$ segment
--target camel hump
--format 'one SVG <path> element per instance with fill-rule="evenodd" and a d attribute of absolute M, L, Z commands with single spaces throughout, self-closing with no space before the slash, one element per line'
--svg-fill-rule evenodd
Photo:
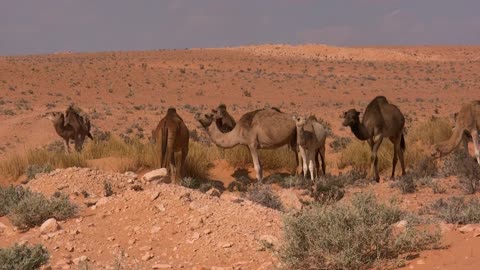
<path fill-rule="evenodd" d="M 384 96 L 379 96 L 375 97 L 372 101 L 372 103 L 375 102 L 379 104 L 385 103 L 387 104 L 389 103 L 386 97 Z"/>
<path fill-rule="evenodd" d="M 75 104 L 70 104 L 66 111 L 65 116 L 66 120 L 65 125 L 71 125 L 75 127 L 79 127 L 83 129 L 85 131 L 89 132 L 91 127 L 90 120 L 88 116 L 82 109 L 77 106 L 73 105 Z"/>
<path fill-rule="evenodd" d="M 253 120 L 258 113 L 259 112 L 263 110 L 259 109 L 244 114 L 240 119 L 238 122 L 238 124 L 245 128 L 249 128 L 252 126 Z"/>

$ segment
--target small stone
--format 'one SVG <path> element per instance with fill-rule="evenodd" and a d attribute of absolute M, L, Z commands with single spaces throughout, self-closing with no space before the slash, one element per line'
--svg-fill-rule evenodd
<path fill-rule="evenodd" d="M 220 246 L 223 248 L 231 248 L 233 245 L 233 243 L 222 243 Z"/>
<path fill-rule="evenodd" d="M 153 266 L 152 264 L 152 269 L 169 269 L 173 267 L 169 264 L 154 264 Z"/>
<path fill-rule="evenodd" d="M 99 206 L 107 204 L 110 201 L 110 197 L 103 197 L 101 198 L 97 201 L 96 206 Z"/>
<path fill-rule="evenodd" d="M 114 241 L 115 239 L 115 237 L 108 237 L 107 240 L 110 241 Z"/>
<path fill-rule="evenodd" d="M 393 225 L 397 228 L 405 228 L 407 226 L 408 222 L 406 220 L 402 220 L 398 222 Z"/>
<path fill-rule="evenodd" d="M 212 233 L 213 232 L 209 229 L 207 229 L 202 232 L 206 235 L 208 235 Z"/>
<path fill-rule="evenodd" d="M 157 199 L 159 197 L 160 193 L 159 191 L 153 191 L 150 196 L 151 201 L 153 201 Z"/>
<path fill-rule="evenodd" d="M 67 243 L 65 246 L 65 250 L 69 252 L 73 252 L 74 251 L 74 247 L 71 243 Z"/>
<path fill-rule="evenodd" d="M 209 189 L 206 193 L 208 195 L 214 197 L 220 197 L 221 194 L 219 190 L 215 188 L 213 188 Z"/>
<path fill-rule="evenodd" d="M 277 238 L 271 235 L 263 235 L 261 236 L 260 237 L 260 241 L 267 244 L 267 245 L 274 246 L 278 246 L 279 241 L 278 240 Z"/>
<path fill-rule="evenodd" d="M 8 227 L 4 224 L 0 222 L 0 233 L 3 233 L 7 228 Z"/>
<path fill-rule="evenodd" d="M 154 256 L 152 253 L 148 252 L 144 255 L 143 255 L 141 259 L 144 261 L 147 261 L 153 258 Z"/>
<path fill-rule="evenodd" d="M 147 173 L 143 175 L 142 179 L 145 181 L 150 182 L 154 180 L 162 180 L 167 177 L 168 173 L 166 168 L 159 168 L 161 169 L 154 170 Z"/>
<path fill-rule="evenodd" d="M 153 226 L 150 232 L 151 234 L 155 234 L 159 232 L 161 229 L 162 228 L 158 226 L 154 226 L 154 228 Z"/>
<path fill-rule="evenodd" d="M 471 224 L 467 224 L 467 225 L 460 227 L 458 230 L 463 233 L 467 233 L 476 231 L 480 232 L 480 226 L 478 225 Z"/>
<path fill-rule="evenodd" d="M 164 205 L 162 204 L 156 204 L 155 206 L 159 211 L 164 212 L 166 211 L 164 210 L 166 210 Z"/>
<path fill-rule="evenodd" d="M 76 265 L 80 264 L 79 263 L 88 261 L 88 257 L 84 255 L 82 256 L 81 256 L 77 258 L 73 259 L 73 263 Z"/>
<path fill-rule="evenodd" d="M 40 228 L 41 233 L 44 234 L 51 233 L 57 231 L 60 227 L 58 223 L 55 218 L 50 218 L 43 223 Z"/>
<path fill-rule="evenodd" d="M 129 245 L 132 245 L 136 243 L 137 239 L 130 239 L 128 242 Z"/>
<path fill-rule="evenodd" d="M 424 265 L 425 263 L 426 262 L 422 259 L 419 259 L 416 263 L 419 265 Z"/>
<path fill-rule="evenodd" d="M 144 246 L 139 249 L 141 251 L 148 251 L 152 250 L 152 247 L 150 246 Z"/>

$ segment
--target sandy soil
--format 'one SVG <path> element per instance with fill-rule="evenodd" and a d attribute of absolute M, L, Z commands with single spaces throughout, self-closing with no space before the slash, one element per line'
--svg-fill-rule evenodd
<path fill-rule="evenodd" d="M 111 131 L 115 134 L 126 134 L 132 128 L 131 136 L 143 136 L 145 141 L 169 106 L 175 106 L 189 128 L 202 132 L 193 118 L 194 114 L 211 108 L 225 102 L 236 119 L 249 110 L 274 105 L 289 113 L 313 113 L 330 123 L 335 135 L 352 137 L 351 132 L 341 126 L 340 114 L 350 108 L 362 109 L 375 95 L 384 95 L 401 109 L 407 117 L 407 126 L 435 115 L 448 117 L 458 110 L 461 103 L 480 98 L 480 47 L 393 47 L 341 48 L 318 45 L 291 46 L 281 45 L 263 45 L 219 49 L 162 50 L 139 52 L 114 52 L 0 57 L 0 159 L 59 140 L 50 122 L 41 117 L 47 111 L 64 110 L 72 101 L 90 113 L 95 128 Z M 82 172 L 68 169 L 32 182 L 31 187 L 48 194 L 63 186 L 73 199 L 82 204 L 84 199 L 74 194 L 86 189 L 101 199 L 101 187 L 95 186 L 95 180 L 109 177 L 114 180 L 117 194 L 94 209 L 83 207 L 79 218 L 61 223 L 62 231 L 51 237 L 41 236 L 37 228 L 25 233 L 15 232 L 5 217 L 0 219 L 9 228 L 1 235 L 1 247 L 17 241 L 42 242 L 53 254 L 52 264 L 62 266 L 84 254 L 100 267 L 107 267 L 123 250 L 129 255 L 125 260 L 136 263 L 139 267 L 149 269 L 155 264 L 170 265 L 173 269 L 199 267 L 231 267 L 239 269 L 273 269 L 278 263 L 275 253 L 258 248 L 260 237 L 281 238 L 281 213 L 246 202 L 237 202 L 228 191 L 218 198 L 172 186 L 145 185 L 142 192 L 132 191 L 126 177 L 95 170 Z M 480 257 L 476 252 L 480 247 L 480 239 L 452 228 L 444 233 L 444 239 L 450 245 L 447 249 L 421 252 L 420 257 L 408 262 L 408 269 L 479 269 Z M 427 189 L 411 195 L 402 195 L 385 183 L 347 190 L 350 193 L 371 189 L 383 199 L 399 195 L 407 209 L 416 210 L 437 198 L 460 194 L 456 179 L 440 179 L 449 192 L 438 195 Z M 216 161 L 211 177 L 231 181 L 231 168 L 224 161 Z M 114 171 L 117 167 L 116 161 L 107 159 L 92 162 L 107 170 Z M 326 158 L 332 157 L 330 169 L 335 170 L 335 156 L 329 147 Z M 152 192 L 160 192 L 159 198 L 153 201 L 149 197 Z M 72 252 L 65 250 L 67 243 L 76 247 Z M 0 183 L 5 184 L 12 180 L 1 178 Z M 164 213 L 155 206 L 163 203 Z M 150 252 L 154 258 L 142 260 Z M 260 221 L 251 222 L 253 217 L 261 217 Z M 188 201 L 181 196 L 190 193 Z M 86 174 L 83 180 L 74 177 Z M 40 181 L 47 184 L 35 186 Z"/>

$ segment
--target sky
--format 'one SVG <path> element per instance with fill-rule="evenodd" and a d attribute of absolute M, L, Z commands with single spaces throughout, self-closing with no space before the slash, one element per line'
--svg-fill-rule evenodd
<path fill-rule="evenodd" d="M 268 43 L 296 44 L 313 43 L 341 46 L 408 45 L 480 45 L 480 0 L 475 0 L 0 0 L 0 55 L 36 54 L 66 51 L 81 52 L 131 50 L 148 50 L 182 48 L 221 47 Z"/>

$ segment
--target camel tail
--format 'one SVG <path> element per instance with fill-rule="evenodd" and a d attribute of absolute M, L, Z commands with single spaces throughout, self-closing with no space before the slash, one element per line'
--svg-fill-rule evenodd
<path fill-rule="evenodd" d="M 451 137 L 446 141 L 440 143 L 436 146 L 436 150 L 441 153 L 439 154 L 442 156 L 450 154 L 451 152 L 459 146 L 462 140 L 462 137 L 464 133 L 464 129 L 458 128 L 459 127 L 455 128 Z"/>
<path fill-rule="evenodd" d="M 166 168 L 166 164 L 168 164 L 167 157 L 166 158 L 167 146 L 168 134 L 168 130 L 166 127 L 166 123 L 164 123 L 164 126 L 161 130 L 161 141 L 160 139 L 161 145 L 161 164 L 160 164 L 162 168 Z"/>
<path fill-rule="evenodd" d="M 402 134 L 401 137 L 400 146 L 402 151 L 405 151 L 406 147 L 405 139 L 404 138 L 404 134 Z"/>

